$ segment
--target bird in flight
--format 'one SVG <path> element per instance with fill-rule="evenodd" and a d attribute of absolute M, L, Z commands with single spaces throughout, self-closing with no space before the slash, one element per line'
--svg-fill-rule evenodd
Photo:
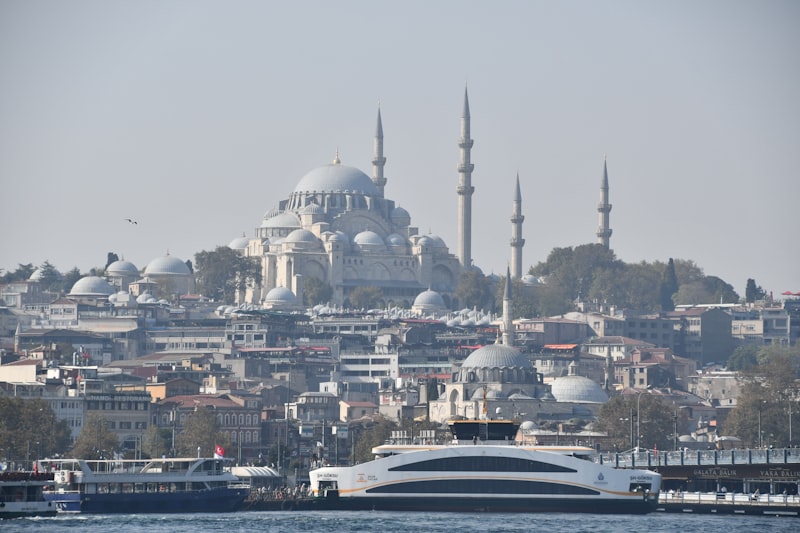
<path fill-rule="evenodd" d="M 129 218 L 124 219 L 131 224 L 138 225 L 138 222 Z"/>

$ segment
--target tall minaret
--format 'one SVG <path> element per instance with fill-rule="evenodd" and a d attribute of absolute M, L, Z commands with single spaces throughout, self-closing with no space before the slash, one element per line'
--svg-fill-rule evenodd
<path fill-rule="evenodd" d="M 511 305 L 512 307 L 512 298 L 511 281 L 510 268 L 508 268 L 505 283 L 505 287 L 503 299 L 503 321 L 502 344 L 506 346 L 514 346 L 514 329 Z"/>
<path fill-rule="evenodd" d="M 373 180 L 382 198 L 384 195 L 384 188 L 387 180 L 384 176 L 384 168 L 386 161 L 386 159 L 383 154 L 383 134 L 380 105 L 378 106 L 377 125 L 374 143 L 373 176 Z"/>
<path fill-rule="evenodd" d="M 458 166 L 459 180 L 457 191 L 459 198 L 458 221 L 459 242 L 458 257 L 462 267 L 470 267 L 472 262 L 471 253 L 471 198 L 475 188 L 471 184 L 471 176 L 474 166 L 470 161 L 470 151 L 473 145 L 473 141 L 470 137 L 470 117 L 467 88 L 465 87 L 463 110 L 461 120 L 461 135 L 459 139 L 460 157 L 460 162 Z"/>
<path fill-rule="evenodd" d="M 519 279 L 522 275 L 522 251 L 525 241 L 522 237 L 522 224 L 524 220 L 521 210 L 521 196 L 519 178 L 517 173 L 516 180 L 516 186 L 511 219 L 512 226 L 511 251 L 511 274 L 514 279 Z"/>
<path fill-rule="evenodd" d="M 601 186 L 601 198 L 597 209 L 599 214 L 599 225 L 597 233 L 597 242 L 608 248 L 610 247 L 610 238 L 612 231 L 610 227 L 609 216 L 612 206 L 609 202 L 609 189 L 607 167 L 606 159 L 604 155 L 604 165 L 603 176 Z"/>

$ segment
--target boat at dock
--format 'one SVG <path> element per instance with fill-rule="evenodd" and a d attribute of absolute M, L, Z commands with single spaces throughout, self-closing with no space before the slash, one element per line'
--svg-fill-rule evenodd
<path fill-rule="evenodd" d="M 56 514 L 56 506 L 43 498 L 43 490 L 47 485 L 52 485 L 52 476 L 45 473 L 33 472 L 0 472 L 0 519 L 33 516 L 51 516 Z"/>
<path fill-rule="evenodd" d="M 321 508 L 355 510 L 430 511 L 645 513 L 655 510 L 661 486 L 661 474 L 643 469 L 619 469 L 593 461 L 594 449 L 581 446 L 526 446 L 514 441 L 519 425 L 511 420 L 457 420 L 449 423 L 454 439 L 451 444 L 394 442 L 374 447 L 375 460 L 348 467 L 324 466 L 310 471 L 311 494 L 321 501 Z"/>
<path fill-rule="evenodd" d="M 86 513 L 152 513 L 228 512 L 238 510 L 242 505 L 250 489 L 229 471 L 224 458 L 160 458 L 147 460 L 63 460 L 55 467 L 52 488 L 43 492 L 44 499 L 53 503 L 59 512 Z"/>

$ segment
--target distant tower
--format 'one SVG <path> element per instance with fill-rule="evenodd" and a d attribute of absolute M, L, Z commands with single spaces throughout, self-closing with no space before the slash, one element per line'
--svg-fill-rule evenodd
<path fill-rule="evenodd" d="M 514 326 L 512 316 L 512 297 L 511 282 L 510 267 L 507 271 L 503 301 L 503 321 L 502 344 L 506 346 L 514 346 Z"/>
<path fill-rule="evenodd" d="M 380 106 L 378 108 L 376 135 L 375 136 L 374 147 L 373 172 L 373 180 L 382 198 L 384 195 L 384 188 L 387 180 L 384 176 L 384 168 L 386 161 L 386 159 L 383 154 L 383 133 Z"/>
<path fill-rule="evenodd" d="M 521 210 L 521 196 L 519 178 L 517 173 L 516 180 L 516 186 L 511 219 L 512 226 L 511 251 L 511 274 L 514 279 L 519 279 L 522 275 L 522 251 L 525 241 L 522 237 L 522 224 L 524 220 Z"/>
<path fill-rule="evenodd" d="M 471 176 L 474 166 L 470 161 L 470 151 L 473 145 L 473 141 L 470 137 L 470 117 L 467 88 L 465 87 L 463 111 L 461 121 L 461 135 L 459 139 L 460 157 L 460 162 L 458 166 L 459 180 L 457 191 L 459 198 L 458 221 L 459 242 L 458 257 L 463 267 L 470 267 L 472 262 L 471 253 L 471 198 L 474 192 L 474 188 L 471 184 Z"/>
<path fill-rule="evenodd" d="M 610 238 L 612 231 L 610 227 L 609 216 L 612 206 L 609 202 L 609 189 L 607 167 L 606 159 L 604 155 L 604 165 L 603 176 L 601 186 L 601 198 L 597 209 L 599 214 L 599 225 L 597 233 L 597 242 L 603 245 L 607 248 L 610 248 Z"/>

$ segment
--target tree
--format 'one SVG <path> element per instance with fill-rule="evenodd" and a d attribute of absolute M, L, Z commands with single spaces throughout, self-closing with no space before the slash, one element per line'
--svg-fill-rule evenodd
<path fill-rule="evenodd" d="M 83 276 L 77 266 L 76 266 L 64 274 L 62 280 L 62 292 L 67 293 L 77 281 L 79 281 Z"/>
<path fill-rule="evenodd" d="M 755 280 L 749 277 L 747 280 L 745 292 L 745 301 L 748 303 L 752 303 L 765 298 L 766 292 L 759 286 L 757 286 Z"/>
<path fill-rule="evenodd" d="M 142 439 L 142 451 L 143 455 L 153 458 L 160 457 L 168 454 L 171 437 L 171 430 L 168 428 L 160 428 L 155 425 L 151 424 L 148 428 Z"/>
<path fill-rule="evenodd" d="M 789 443 L 788 426 L 788 413 L 790 401 L 796 405 L 799 390 L 796 382 L 800 357 L 797 348 L 785 349 L 767 347 L 759 351 L 758 359 L 761 363 L 741 373 L 744 381 L 736 406 L 724 422 L 724 434 L 738 437 L 752 447 L 772 445 L 783 446 Z"/>
<path fill-rule="evenodd" d="M 328 283 L 323 281 L 316 277 L 303 277 L 303 305 L 309 307 L 313 307 L 314 305 L 327 303 L 331 298 L 333 294 L 333 289 Z"/>
<path fill-rule="evenodd" d="M 602 406 L 598 415 L 598 429 L 607 432 L 613 440 L 613 446 L 620 451 L 629 449 L 638 445 L 642 448 L 668 450 L 674 447 L 674 412 L 671 407 L 656 396 L 645 391 L 636 394 L 613 397 Z"/>
<path fill-rule="evenodd" d="M 383 417 L 375 417 L 375 419 L 361 426 L 352 426 L 349 431 L 355 431 L 357 435 L 354 439 L 354 456 L 356 464 L 369 461 L 373 459 L 372 449 L 377 446 L 387 441 L 391 437 L 391 432 L 398 429 L 397 424 Z"/>
<path fill-rule="evenodd" d="M 117 254 L 113 252 L 108 252 L 107 255 L 107 259 L 106 263 L 105 268 L 106 269 L 113 263 L 119 260 L 119 258 Z"/>
<path fill-rule="evenodd" d="M 195 255 L 195 260 L 197 287 L 198 293 L 213 299 L 230 305 L 236 301 L 237 293 L 244 291 L 248 288 L 253 287 L 261 282 L 261 267 L 257 257 L 246 257 L 226 246 L 219 246 L 213 251 L 201 251 Z"/>
<path fill-rule="evenodd" d="M 375 286 L 360 286 L 354 288 L 349 294 L 348 298 L 352 307 L 356 309 L 370 309 L 378 306 L 383 297 L 381 289 Z"/>
<path fill-rule="evenodd" d="M 732 371 L 742 371 L 747 370 L 758 365 L 757 355 L 759 351 L 758 347 L 754 345 L 744 345 L 736 348 L 728 359 L 726 366 L 727 370 Z"/>
<path fill-rule="evenodd" d="M 49 261 L 45 260 L 39 267 L 39 284 L 44 291 L 56 291 L 60 290 L 62 276 L 58 271 Z"/>
<path fill-rule="evenodd" d="M 71 451 L 73 457 L 83 459 L 95 459 L 112 458 L 114 453 L 120 451 L 120 444 L 117 435 L 109 429 L 107 420 L 97 413 L 91 413 L 85 418 L 83 426 L 75 442 Z"/>
<path fill-rule="evenodd" d="M 490 309 L 494 304 L 494 296 L 490 280 L 480 272 L 479 269 L 466 269 L 460 274 L 454 296 L 458 303 L 458 308 L 467 308 Z"/>
<path fill-rule="evenodd" d="M 51 456 L 57 453 L 62 453 L 68 448 L 70 441 L 70 433 L 66 422 L 58 420 L 47 402 L 39 398 L 32 399 L 0 397 L 0 458 L 7 460 L 28 461 Z"/>
<path fill-rule="evenodd" d="M 193 413 L 186 418 L 183 429 L 176 437 L 176 453 L 181 456 L 188 457 L 194 457 L 197 453 L 197 448 L 200 447 L 200 456 L 205 457 L 212 457 L 217 444 L 225 448 L 231 445 L 226 435 L 220 431 L 220 427 L 214 410 L 206 407 L 198 407 Z"/>
<path fill-rule="evenodd" d="M 673 258 L 669 258 L 668 264 L 666 266 L 660 287 L 660 296 L 661 310 L 665 312 L 672 311 L 676 308 L 675 307 L 673 299 L 673 295 L 678 291 L 679 287 Z"/>
<path fill-rule="evenodd" d="M 12 272 L 5 272 L 0 278 L 0 283 L 11 283 L 17 281 L 23 281 L 29 279 L 32 274 L 35 270 L 35 268 L 31 262 L 27 264 L 19 264 L 16 270 Z"/>

